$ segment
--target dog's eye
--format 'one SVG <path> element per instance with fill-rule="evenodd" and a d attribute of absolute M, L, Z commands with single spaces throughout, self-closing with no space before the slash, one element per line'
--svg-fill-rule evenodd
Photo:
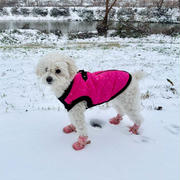
<path fill-rule="evenodd" d="M 59 69 L 58 68 L 55 72 L 57 73 L 55 74 L 58 74 L 62 71 Z"/>
<path fill-rule="evenodd" d="M 47 66 L 45 69 L 45 72 L 49 71 L 48 70 Z"/>

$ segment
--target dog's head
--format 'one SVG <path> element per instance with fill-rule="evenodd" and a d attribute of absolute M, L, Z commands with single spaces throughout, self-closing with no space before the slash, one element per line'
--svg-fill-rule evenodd
<path fill-rule="evenodd" d="M 65 87 L 66 89 L 66 84 L 72 80 L 77 71 L 77 69 L 72 59 L 69 57 L 59 54 L 55 53 L 51 53 L 41 58 L 36 68 L 36 72 L 37 76 L 41 78 L 43 82 L 44 83 L 52 87 L 52 89 L 56 89 L 58 88 Z"/>

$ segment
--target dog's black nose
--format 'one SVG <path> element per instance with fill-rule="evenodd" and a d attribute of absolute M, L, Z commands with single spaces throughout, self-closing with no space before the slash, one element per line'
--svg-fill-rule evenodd
<path fill-rule="evenodd" d="M 50 76 L 49 75 L 46 79 L 47 82 L 50 83 L 52 82 L 53 78 Z"/>

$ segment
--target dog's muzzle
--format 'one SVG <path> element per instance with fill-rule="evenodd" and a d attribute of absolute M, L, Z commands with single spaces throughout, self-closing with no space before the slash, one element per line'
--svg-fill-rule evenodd
<path fill-rule="evenodd" d="M 50 84 L 52 83 L 53 79 L 51 76 L 48 76 L 46 79 L 47 83 Z"/>

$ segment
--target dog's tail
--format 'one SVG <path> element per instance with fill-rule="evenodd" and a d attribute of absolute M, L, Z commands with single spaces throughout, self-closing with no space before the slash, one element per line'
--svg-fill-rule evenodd
<path fill-rule="evenodd" d="M 132 75 L 135 79 L 140 80 L 146 77 L 147 75 L 148 74 L 143 71 L 137 71 L 132 74 Z"/>

